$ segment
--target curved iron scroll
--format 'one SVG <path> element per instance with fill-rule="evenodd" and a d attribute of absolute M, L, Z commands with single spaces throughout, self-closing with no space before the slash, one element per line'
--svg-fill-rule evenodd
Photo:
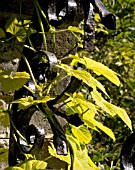
<path fill-rule="evenodd" d="M 116 22 L 115 15 L 110 13 L 103 5 L 100 0 L 47 0 L 45 1 L 41 0 L 37 0 L 40 6 L 47 16 L 48 22 L 46 22 L 43 18 L 43 24 L 46 32 L 49 28 L 48 21 L 52 26 L 58 27 L 64 24 L 71 24 L 75 21 L 76 15 L 83 15 L 84 19 L 84 48 L 91 52 L 93 43 L 92 41 L 94 38 L 94 13 L 95 11 L 99 13 L 101 17 L 103 24 L 109 29 L 116 29 Z M 44 131 L 38 128 L 33 125 L 29 125 L 30 120 L 32 116 L 37 109 L 34 105 L 24 110 L 18 110 L 18 104 L 13 104 L 12 108 L 13 112 L 11 119 L 17 129 L 27 141 L 21 138 L 15 130 L 13 124 L 11 123 L 9 154 L 9 165 L 13 166 L 20 162 L 24 160 L 25 158 L 23 153 L 28 153 L 35 149 L 39 149 L 40 150 L 44 141 Z M 37 52 L 34 52 L 28 48 L 24 47 L 23 52 L 31 66 L 34 75 L 39 85 L 40 82 L 44 83 L 45 78 L 50 79 L 54 79 L 56 75 L 56 71 L 52 71 L 57 63 L 57 58 L 54 54 L 43 50 L 43 38 L 41 33 L 40 35 L 41 30 L 38 21 L 37 15 L 35 10 L 32 17 L 32 26 L 37 32 L 29 37 L 33 46 Z M 67 145 L 65 134 L 63 129 L 59 122 L 54 114 L 47 117 L 51 126 L 54 135 L 53 139 L 54 145 L 58 154 L 67 155 L 68 150 Z M 77 114 L 71 116 L 67 116 L 65 112 L 61 113 L 60 111 L 55 110 L 54 106 L 60 98 L 61 99 L 65 92 L 71 91 L 75 91 L 77 89 L 72 89 L 72 85 L 78 80 L 74 78 L 71 78 L 71 81 L 64 91 L 53 100 L 49 101 L 47 104 L 48 109 L 52 112 L 55 112 L 55 114 L 65 118 L 68 122 L 74 125 L 78 126 L 84 123 Z M 32 94 L 24 88 L 22 88 L 15 92 L 14 98 L 15 100 L 24 97 L 31 96 L 35 99 L 39 98 L 38 94 Z M 23 59 L 21 59 L 19 66 L 18 71 L 29 71 Z M 31 90 L 35 91 L 35 87 L 31 78 L 26 84 Z M 47 116 L 47 111 L 42 104 L 37 105 L 43 113 Z M 78 8 L 82 8 L 84 14 L 78 14 Z M 24 44 L 30 45 L 28 38 Z M 42 57 L 46 57 L 47 62 L 43 62 Z M 76 21 L 79 25 L 80 20 Z M 17 141 L 17 143 L 14 137 L 15 134 Z M 31 149 L 28 144 L 32 145 Z M 57 125 L 54 124 L 54 120 Z"/>

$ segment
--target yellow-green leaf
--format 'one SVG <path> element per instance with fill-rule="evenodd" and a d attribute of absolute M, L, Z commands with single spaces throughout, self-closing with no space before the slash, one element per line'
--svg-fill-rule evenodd
<path fill-rule="evenodd" d="M 85 123 L 91 128 L 91 124 L 94 126 L 95 126 L 101 130 L 105 133 L 115 141 L 115 137 L 113 132 L 112 131 L 112 130 L 105 126 L 101 123 L 97 121 L 94 119 L 89 118 L 85 119 L 86 118 L 83 119 Z M 93 129 L 94 129 L 94 128 L 93 127 Z M 90 125 L 90 126 L 89 126 L 89 125 Z"/>
<path fill-rule="evenodd" d="M 93 88 L 97 88 L 96 87 L 100 89 L 102 91 L 107 95 L 107 94 L 103 85 L 93 77 L 92 77 L 90 73 L 84 70 L 73 70 L 71 67 L 64 64 L 61 64 L 59 67 L 65 70 L 69 76 L 73 76 L 80 80 L 82 80 L 84 83 Z"/>
<path fill-rule="evenodd" d="M 21 168 L 23 168 L 23 170 L 29 170 L 27 169 L 32 170 L 32 165 L 34 160 L 29 160 L 27 161 L 26 161 L 21 164 Z"/>
<path fill-rule="evenodd" d="M 50 142 L 51 146 L 48 146 L 48 150 L 50 155 L 52 155 L 52 156 L 57 158 L 61 160 L 62 161 L 66 162 L 66 163 L 70 164 L 71 160 L 70 162 L 70 155 L 68 154 L 67 156 L 59 155 L 56 153 L 56 149 L 54 147 L 53 143 Z"/>
<path fill-rule="evenodd" d="M 41 103 L 45 103 L 50 100 L 50 97 L 48 96 L 39 97 L 37 100 L 34 100 L 32 96 L 24 98 L 21 98 L 12 102 L 13 103 L 19 103 L 19 111 L 21 109 L 25 109 L 31 106 L 31 105 L 35 105 Z"/>
<path fill-rule="evenodd" d="M 7 165 L 8 163 L 8 148 L 0 148 L 0 162 L 1 162 L 5 161 Z"/>
<path fill-rule="evenodd" d="M 85 65 L 87 69 L 91 69 L 92 70 L 98 75 L 102 75 L 112 82 L 113 83 L 118 86 L 120 85 L 120 82 L 118 76 L 117 78 L 117 73 L 107 67 L 101 63 L 93 60 L 93 59 L 83 56 L 85 57 L 81 58 L 80 58 L 77 54 L 73 56 L 72 54 L 70 57 L 73 58 L 72 65 L 77 63 L 78 62 L 79 62 Z"/>
<path fill-rule="evenodd" d="M 36 161 L 33 161 L 32 170 L 34 169 L 37 170 L 42 170 L 43 168 L 43 170 L 47 167 L 47 163 L 43 161 L 38 160 L 34 160 Z"/>
<path fill-rule="evenodd" d="M 74 156 L 73 169 L 82 170 L 87 170 L 85 169 L 92 170 L 98 170 L 95 164 L 93 162 L 93 164 L 91 163 L 90 165 L 90 162 L 87 149 L 86 149 L 85 145 L 82 144 L 81 146 L 78 141 L 79 140 L 76 140 L 73 136 L 69 135 L 67 135 L 68 142 L 69 142 L 71 147 L 72 147 L 74 154 Z"/>
<path fill-rule="evenodd" d="M 11 166 L 5 169 L 3 170 L 25 170 L 23 168 L 15 166 L 13 167 Z"/>
<path fill-rule="evenodd" d="M 94 117 L 97 112 L 97 110 L 95 106 L 95 105 L 85 99 L 82 93 L 78 92 L 80 93 L 75 93 L 77 92 L 73 93 L 73 95 L 71 96 L 68 94 L 65 95 L 70 96 L 65 102 L 67 103 L 66 105 L 66 109 L 69 114 L 76 114 L 74 113 L 82 114 L 87 111 L 87 112 L 90 111 L 91 113 L 91 117 Z"/>
<path fill-rule="evenodd" d="M 11 73 L 13 72 L 9 71 L 1 70 L 0 73 L 0 77 L 1 87 L 3 91 L 7 92 L 11 91 L 14 92 L 15 90 L 19 90 L 28 80 L 30 77 L 30 75 L 26 72 L 17 72 L 13 74 Z"/>
<path fill-rule="evenodd" d="M 0 121 L 2 125 L 6 128 L 10 125 L 10 122 L 8 113 L 1 110 L 0 111 Z"/>
<path fill-rule="evenodd" d="M 88 158 L 88 162 L 91 167 L 92 167 L 91 170 L 99 170 L 101 169 L 94 164 L 94 163 L 90 158 L 89 156 Z"/>
<path fill-rule="evenodd" d="M 101 63 L 93 60 L 89 58 L 85 57 L 83 57 L 84 59 L 84 63 L 86 66 L 86 68 L 91 69 L 96 73 L 101 74 L 111 81 L 113 83 L 118 86 L 120 85 L 120 82 L 117 76 L 117 73 L 113 71 Z"/>
<path fill-rule="evenodd" d="M 15 35 L 18 40 L 18 41 L 23 42 L 24 42 L 24 41 L 26 37 L 29 33 L 29 31 L 27 31 L 29 27 L 30 23 L 30 20 L 23 20 L 23 22 L 21 21 L 19 22 L 16 17 L 15 18 L 14 16 L 10 18 L 7 23 L 5 27 L 6 28 L 6 32 L 8 32 L 12 34 L 13 35 Z"/>
<path fill-rule="evenodd" d="M 73 26 L 69 26 L 68 29 L 69 31 L 82 34 L 83 35 L 84 35 L 84 31 L 83 31 L 78 28 Z"/>
<path fill-rule="evenodd" d="M 26 160 L 24 161 L 19 164 L 18 164 L 16 168 L 17 168 L 17 167 L 22 169 L 25 170 L 44 170 L 46 168 L 47 164 L 46 162 L 38 160 Z M 8 167 L 10 168 L 12 170 L 13 169 L 12 168 L 13 167 Z M 7 169 L 5 170 L 10 170 L 10 169 Z M 13 170 L 15 170 L 14 168 Z M 19 170 L 18 168 L 17 170 Z"/>
<path fill-rule="evenodd" d="M 112 116 L 115 116 L 117 114 L 125 123 L 132 131 L 132 124 L 130 119 L 128 115 L 125 110 L 116 106 L 112 104 L 107 102 L 101 95 L 100 93 L 95 90 L 91 92 L 93 100 L 97 103 L 96 104 L 109 114 Z"/>
<path fill-rule="evenodd" d="M 79 142 L 84 144 L 88 144 L 92 138 L 92 137 L 89 130 L 83 125 L 82 125 L 78 127 L 72 126 L 71 127 L 73 128 L 71 128 L 73 135 L 77 138 Z"/>
<path fill-rule="evenodd" d="M 5 34 L 4 30 L 1 28 L 0 29 L 0 38 L 5 38 L 6 35 Z"/>
<path fill-rule="evenodd" d="M 18 32 L 19 28 L 15 25 L 18 24 L 18 21 L 16 17 L 11 17 L 6 24 L 5 29 L 6 27 L 6 32 L 8 32 L 14 35 Z"/>
<path fill-rule="evenodd" d="M 105 133 L 115 141 L 116 140 L 113 132 L 112 131 L 112 130 L 105 126 L 101 123 L 93 119 L 92 122 L 94 124 L 96 124 L 94 125 Z"/>

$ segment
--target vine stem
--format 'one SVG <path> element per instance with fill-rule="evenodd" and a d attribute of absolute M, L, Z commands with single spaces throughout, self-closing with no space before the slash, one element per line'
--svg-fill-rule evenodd
<path fill-rule="evenodd" d="M 35 92 L 25 85 L 22 86 L 27 89 L 27 90 L 33 94 L 35 94 Z"/>
<path fill-rule="evenodd" d="M 59 33 L 69 31 L 68 29 L 63 29 L 59 30 L 55 30 L 55 33 Z M 42 34 L 44 33 L 45 34 L 52 34 L 52 32 L 50 31 L 48 32 L 38 32 Z"/>
<path fill-rule="evenodd" d="M 49 27 L 51 27 L 45 14 L 41 8 L 37 0 L 34 0 L 36 7 L 38 7 L 39 10 L 46 21 Z"/>
<path fill-rule="evenodd" d="M 54 126 L 56 129 L 57 130 L 62 134 L 65 134 L 61 126 L 60 127 L 58 123 L 57 125 L 57 121 L 56 123 L 53 116 L 54 115 L 53 111 L 48 107 L 46 103 L 44 103 L 45 107 L 43 108 L 44 112 L 42 111 L 38 105 L 36 105 L 37 109 L 45 116 L 47 117 L 45 118 L 48 118 Z"/>
<path fill-rule="evenodd" d="M 11 113 L 12 104 L 10 104 L 8 109 L 8 113 L 10 120 L 10 122 L 13 128 L 20 138 L 26 142 L 28 146 L 29 145 L 30 146 L 25 138 L 16 127 L 13 121 L 12 122 Z M 14 133 L 15 140 L 18 145 L 18 143 L 16 137 L 16 135 Z"/>
<path fill-rule="evenodd" d="M 44 29 L 43 23 L 42 22 L 41 17 L 39 13 L 39 10 L 37 4 L 37 0 L 34 0 L 34 2 L 37 14 L 39 22 L 41 29 L 42 32 L 45 32 Z M 47 51 L 47 45 L 46 38 L 45 34 L 41 34 L 43 35 L 43 43 L 45 51 Z M 38 3 L 38 5 L 39 5 L 39 4 Z"/>
<path fill-rule="evenodd" d="M 38 88 L 38 85 L 37 84 L 34 76 L 32 70 L 28 61 L 24 54 L 20 51 L 17 47 L 10 43 L 5 40 L 5 42 L 9 43 L 12 47 L 13 47 L 20 53 L 24 60 L 27 66 L 30 73 L 32 79 L 36 88 Z M 1 41 L 0 43 L 2 44 L 5 43 Z"/>
<path fill-rule="evenodd" d="M 15 131 L 19 136 L 19 137 L 23 140 L 28 144 L 27 140 L 23 137 L 16 127 L 11 118 L 10 116 L 10 121 L 12 126 Z"/>
<path fill-rule="evenodd" d="M 31 68 L 29 63 L 27 59 L 23 54 L 22 56 L 23 58 L 26 63 L 30 73 L 32 79 L 36 88 L 39 86 L 37 84 L 34 76 Z M 19 51 L 20 51 L 20 50 L 19 49 Z"/>

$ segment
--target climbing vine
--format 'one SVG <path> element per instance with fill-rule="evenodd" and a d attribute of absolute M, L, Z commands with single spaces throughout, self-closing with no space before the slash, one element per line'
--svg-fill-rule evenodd
<path fill-rule="evenodd" d="M 51 157 L 55 157 L 67 163 L 68 165 L 68 169 L 76 169 L 80 170 L 87 169 L 99 169 L 99 167 L 92 162 L 87 150 L 86 145 L 90 143 L 92 139 L 91 129 L 97 131 L 102 131 L 114 141 L 116 140 L 113 131 L 107 127 L 101 122 L 98 119 L 98 114 L 110 115 L 112 118 L 117 115 L 121 118 L 130 130 L 132 130 L 131 122 L 125 110 L 116 106 L 108 101 L 109 97 L 103 85 L 98 79 L 103 76 L 118 88 L 120 84 L 118 74 L 101 63 L 96 61 L 91 58 L 91 53 L 83 50 L 83 42 L 84 32 L 81 27 L 70 26 L 65 29 L 58 29 L 50 25 L 44 12 L 36 0 L 34 0 L 35 7 L 41 31 L 40 33 L 34 29 L 30 20 L 25 20 L 22 18 L 11 17 L 7 22 L 4 29 L 0 28 L 0 40 L 1 48 L 8 47 L 10 46 L 19 57 L 23 60 L 27 67 L 26 71 L 18 71 L 14 72 L 10 70 L 0 69 L 0 87 L 4 93 L 13 93 L 23 88 L 30 94 L 17 99 L 13 99 L 8 103 L 8 107 L 0 110 L 0 121 L 5 128 L 11 125 L 22 140 L 27 141 L 17 128 L 12 119 L 12 106 L 17 103 L 18 107 L 18 111 L 25 111 L 33 106 L 52 122 L 54 126 L 59 133 L 63 134 L 63 128 L 58 126 L 53 116 L 54 114 L 58 114 L 63 105 L 65 108 L 64 115 L 70 120 L 66 125 L 64 134 L 65 133 L 68 150 L 68 155 L 58 155 L 56 149 L 55 145 L 52 141 L 48 147 L 49 153 Z M 43 46 L 45 51 L 47 51 L 47 43 L 46 38 L 48 34 L 52 34 L 53 49 L 54 54 L 56 50 L 55 48 L 56 44 L 55 37 L 59 32 L 72 32 L 72 34 L 78 42 L 73 46 L 77 46 L 80 50 L 73 54 L 69 53 L 64 57 L 71 62 L 65 63 L 63 59 L 58 59 L 57 64 L 53 65 L 57 70 L 55 78 L 50 81 L 42 82 L 38 83 L 34 69 L 28 59 L 23 52 L 23 48 L 28 49 L 36 54 L 37 50 L 33 45 L 30 36 L 38 33 L 43 36 Z M 25 161 L 22 162 L 13 167 L 11 166 L 5 169 L 7 170 L 14 169 L 45 169 L 47 166 L 47 162 L 43 160 L 36 160 L 36 156 L 24 153 Z M 71 84 L 73 86 L 61 94 L 55 97 L 57 100 L 58 108 L 52 108 L 47 104 L 55 101 L 54 96 L 51 92 L 55 85 L 67 78 L 75 80 L 75 85 Z M 0 157 L 0 161 L 6 160 L 8 149 L 0 149 L 1 154 Z M 98 23 L 100 25 L 99 32 L 107 32 L 103 25 Z M 46 31 L 43 25 L 45 21 L 49 26 L 48 30 Z M 40 60 L 45 64 L 47 63 L 47 59 L 43 56 Z M 31 88 L 28 83 L 31 78 L 34 88 Z M 73 119 L 74 123 L 69 118 L 76 115 L 77 113 L 77 119 Z M 61 70 L 65 71 L 65 76 L 61 77 Z M 10 37 L 7 37 L 7 33 L 10 33 Z M 29 45 L 25 43 L 27 38 Z M 99 16 L 96 15 L 97 23 Z M 76 86 L 75 90 L 71 90 Z M 42 109 L 41 105 L 43 105 L 44 109 Z M 79 119 L 79 123 L 75 122 Z"/>

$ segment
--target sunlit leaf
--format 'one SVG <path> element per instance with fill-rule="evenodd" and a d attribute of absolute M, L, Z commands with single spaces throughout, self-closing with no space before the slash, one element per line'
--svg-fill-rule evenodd
<path fill-rule="evenodd" d="M 82 125 L 78 127 L 72 126 L 71 130 L 72 130 L 73 135 L 77 138 L 79 142 L 84 144 L 88 144 L 92 138 L 92 137 L 89 130 L 83 125 Z"/>
<path fill-rule="evenodd" d="M 44 170 L 46 168 L 47 164 L 46 162 L 38 160 L 27 160 L 29 161 L 25 161 L 25 162 L 20 164 L 20 167 L 24 169 L 22 170 L 35 170 L 33 169 L 38 170 Z"/>
<path fill-rule="evenodd" d="M 98 75 L 102 75 L 108 79 L 113 83 L 118 86 L 120 85 L 120 82 L 117 76 L 117 73 L 113 71 L 101 63 L 93 60 L 94 59 L 89 58 L 84 56 L 83 58 L 79 58 L 79 56 L 75 55 L 77 56 L 73 56 L 73 55 L 70 57 L 75 58 L 72 63 L 80 62 L 81 63 L 85 65 L 87 69 L 91 69 L 92 70 Z"/>
<path fill-rule="evenodd" d="M 34 169 L 38 170 L 42 170 L 43 168 L 43 170 L 47 167 L 47 163 L 39 160 L 35 160 L 34 162 L 33 160 L 32 170 Z"/>
<path fill-rule="evenodd" d="M 92 77 L 90 73 L 84 70 L 73 70 L 71 67 L 64 64 L 60 64 L 62 65 L 60 66 L 59 67 L 65 70 L 69 76 L 73 76 L 80 80 L 82 80 L 84 83 L 93 88 L 97 88 L 96 87 L 100 89 L 102 91 L 107 95 L 106 91 L 105 90 L 105 89 L 102 84 L 93 77 Z"/>
<path fill-rule="evenodd" d="M 87 68 L 90 69 L 91 69 L 96 73 L 102 74 L 104 76 L 108 79 L 113 83 L 118 86 L 120 85 L 120 82 L 117 76 L 117 73 L 113 71 L 101 63 L 95 61 L 89 58 L 85 57 L 83 57 L 84 59 L 84 63 L 85 63 Z"/>
<path fill-rule="evenodd" d="M 88 158 L 88 162 L 91 167 L 92 167 L 91 170 L 99 170 L 101 169 L 94 164 L 94 163 L 90 158 L 89 156 Z"/>
<path fill-rule="evenodd" d="M 13 74 L 12 73 L 11 71 L 2 71 L 4 70 L 0 71 L 0 77 L 1 87 L 3 91 L 7 92 L 11 91 L 14 92 L 15 90 L 19 90 L 28 80 L 30 77 L 31 76 L 27 73 L 25 72 L 17 72 Z"/>
<path fill-rule="evenodd" d="M 83 119 L 86 124 L 91 128 L 92 127 L 91 124 L 96 127 L 103 131 L 105 133 L 115 141 L 115 137 L 114 134 L 111 129 L 108 128 L 101 123 L 97 121 L 94 119 L 92 119 L 87 117 L 87 118 L 86 120 L 84 116 L 84 119 Z"/>
<path fill-rule="evenodd" d="M 53 143 L 49 143 L 52 145 L 50 146 L 48 146 L 48 150 L 50 155 L 52 155 L 52 156 L 57 158 L 61 160 L 62 161 L 66 162 L 66 163 L 70 164 L 70 155 L 68 154 L 67 156 L 59 155 L 56 153 L 56 149 L 54 147 Z"/>
<path fill-rule="evenodd" d="M 20 167 L 24 169 L 25 170 L 29 170 L 27 169 L 32 170 L 32 165 L 34 160 L 29 160 L 31 161 L 26 161 L 23 163 L 22 163 Z"/>
<path fill-rule="evenodd" d="M 13 167 L 9 167 L 3 170 L 24 170 L 24 169 L 20 167 L 15 166 Z"/>
<path fill-rule="evenodd" d="M 97 13 L 96 13 L 94 18 L 96 22 L 100 22 L 101 20 L 100 15 Z"/>
<path fill-rule="evenodd" d="M 83 36 L 84 34 L 84 32 L 78 28 L 73 26 L 69 26 L 68 29 L 69 31 L 82 34 Z"/>
<path fill-rule="evenodd" d="M 94 117 L 97 112 L 97 110 L 94 104 L 93 104 L 84 98 L 83 94 L 79 92 L 80 93 L 75 93 L 77 92 L 73 93 L 73 96 L 69 95 L 70 97 L 64 102 L 68 103 L 66 105 L 66 109 L 69 114 L 73 114 L 75 113 L 82 114 L 87 111 L 88 112 L 92 113 L 91 114 L 90 117 Z M 67 93 L 66 95 L 68 95 Z"/>
<path fill-rule="evenodd" d="M 19 103 L 19 111 L 21 109 L 25 109 L 31 106 L 31 105 L 35 105 L 41 103 L 45 103 L 50 100 L 50 97 L 48 96 L 39 97 L 37 100 L 34 100 L 32 96 L 24 98 L 21 98 L 12 102 L 13 103 Z"/>
<path fill-rule="evenodd" d="M 19 23 L 18 22 L 17 18 L 13 17 L 11 17 L 6 24 L 5 29 L 6 27 L 6 32 L 8 32 L 14 35 L 17 33 L 19 29 L 19 28 L 15 25 Z"/>
<path fill-rule="evenodd" d="M 132 131 L 132 124 L 130 119 L 125 110 L 116 106 L 112 104 L 107 102 L 101 95 L 100 93 L 95 90 L 92 92 L 91 92 L 93 100 L 97 103 L 96 104 L 109 114 L 112 116 L 115 116 L 117 114 L 125 123 Z"/>
<path fill-rule="evenodd" d="M 27 160 L 21 163 L 16 166 L 12 167 L 12 166 L 5 169 L 6 170 L 43 170 L 47 167 L 47 163 L 43 161 L 37 160 Z"/>
<path fill-rule="evenodd" d="M 29 27 L 30 23 L 30 20 L 28 20 L 18 21 L 16 17 L 11 17 L 6 24 L 5 29 L 6 27 L 6 32 L 8 32 L 15 36 L 17 36 L 15 37 L 19 40 L 17 41 L 24 42 L 26 37 L 27 36 L 28 36 L 30 32 L 28 31 L 27 31 Z"/>
<path fill-rule="evenodd" d="M 70 143 L 70 147 L 71 145 L 74 153 L 74 156 L 73 169 L 82 170 L 87 170 L 85 169 L 94 170 L 99 170 L 95 164 L 90 163 L 87 149 L 86 149 L 85 145 L 80 145 L 78 141 L 79 140 L 77 140 L 73 137 L 71 135 L 67 135 L 68 142 Z"/>

